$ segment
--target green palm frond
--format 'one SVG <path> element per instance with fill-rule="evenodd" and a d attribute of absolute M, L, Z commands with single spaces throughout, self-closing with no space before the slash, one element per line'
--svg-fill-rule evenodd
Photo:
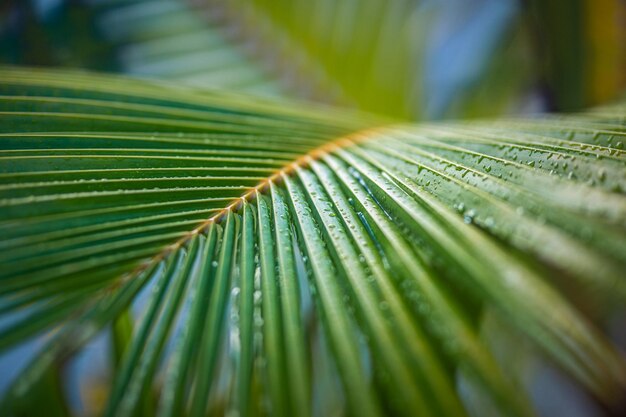
<path fill-rule="evenodd" d="M 252 59 L 250 48 L 240 36 L 234 36 L 232 28 L 219 14 L 204 12 L 183 1 L 169 0 L 134 1 L 107 1 L 94 5 L 98 26 L 102 28 L 105 37 L 116 50 L 121 71 L 129 75 L 174 81 L 181 84 L 241 91 L 254 94 L 279 95 L 284 89 L 262 64 L 259 59 Z"/>
<path fill-rule="evenodd" d="M 226 20 L 241 28 L 242 37 L 255 40 L 260 46 L 259 50 L 279 62 L 273 70 L 296 80 L 296 91 L 311 89 L 315 98 L 353 106 L 368 111 L 410 119 L 439 118 L 451 114 L 469 116 L 483 113 L 487 110 L 499 112 L 517 105 L 514 98 L 528 81 L 528 57 L 524 55 L 523 48 L 510 48 L 508 44 L 523 45 L 527 41 L 521 34 L 521 26 L 515 17 L 519 4 L 507 1 L 477 4 L 456 5 L 457 14 L 447 13 L 443 4 L 402 0 L 388 4 L 370 0 L 336 2 L 332 0 L 306 1 L 268 1 L 210 0 L 195 2 L 202 11 L 224 10 Z M 456 68 L 455 64 L 435 69 L 429 66 L 440 59 L 433 54 L 432 46 L 441 42 L 452 55 L 460 57 L 462 50 L 473 49 L 473 65 L 463 67 L 463 71 L 447 73 L 447 68 Z M 480 94 L 452 95 L 447 86 L 440 83 L 444 79 L 457 87 L 461 86 Z M 476 28 L 481 26 L 482 34 L 477 33 L 467 21 L 461 22 L 460 15 L 471 10 Z M 480 47 L 469 47 L 488 32 L 497 41 Z M 501 61 L 494 59 L 496 50 L 503 56 Z M 480 82 L 489 73 L 489 84 Z M 484 19 L 489 14 L 494 20 Z M 497 74 L 506 74 L 506 80 Z"/>
<path fill-rule="evenodd" d="M 61 72 L 5 69 L 0 71 L 0 228 L 0 312 L 5 319 L 0 331 L 0 349 L 5 352 L 37 337 L 43 346 L 8 389 L 1 404 L 2 415 L 35 415 L 45 406 L 51 415 L 69 413 L 61 382 L 63 368 L 95 339 L 103 334 L 111 340 L 111 382 L 103 415 L 203 416 L 237 411 L 242 415 L 466 415 L 469 407 L 458 380 L 470 385 L 500 415 L 532 416 L 533 412 L 520 381 L 496 355 L 481 333 L 481 317 L 489 311 L 609 408 L 618 403 L 626 385 L 625 360 L 594 321 L 626 301 L 626 172 L 624 106 L 614 106 L 570 116 L 411 125 L 370 115 L 282 100 L 276 101 L 118 78 Z M 594 315 L 575 307 L 582 298 L 601 311 Z"/>

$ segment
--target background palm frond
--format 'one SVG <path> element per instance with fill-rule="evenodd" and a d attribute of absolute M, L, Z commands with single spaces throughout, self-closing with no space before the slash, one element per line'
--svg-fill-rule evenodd
<path fill-rule="evenodd" d="M 26 65 L 61 65 L 122 72 L 143 77 L 157 77 L 194 85 L 234 89 L 268 95 L 292 95 L 340 104 L 410 120 L 526 113 L 547 110 L 571 111 L 615 98 L 625 85 L 625 32 L 622 23 L 626 10 L 619 0 L 536 1 L 496 0 L 441 1 L 437 0 L 399 0 L 390 5 L 372 0 L 322 1 L 125 0 L 29 0 L 11 3 L 0 9 L 0 61 Z"/>

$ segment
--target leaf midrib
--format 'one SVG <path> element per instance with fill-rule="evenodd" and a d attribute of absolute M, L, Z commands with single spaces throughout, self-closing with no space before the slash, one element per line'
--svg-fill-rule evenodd
<path fill-rule="evenodd" d="M 256 199 L 258 194 L 265 194 L 269 189 L 271 184 L 281 184 L 285 176 L 289 176 L 298 168 L 308 166 L 310 160 L 318 160 L 327 154 L 338 149 L 344 149 L 371 138 L 373 134 L 389 127 L 388 124 L 366 128 L 332 139 L 283 166 L 238 197 L 234 199 L 222 209 L 190 231 L 177 241 L 167 246 L 160 252 L 151 258 L 141 263 L 130 273 L 131 277 L 136 276 L 155 265 L 180 248 L 184 246 L 193 238 L 207 229 L 213 224 L 221 222 L 229 213 L 239 211 L 245 202 L 251 203 Z"/>

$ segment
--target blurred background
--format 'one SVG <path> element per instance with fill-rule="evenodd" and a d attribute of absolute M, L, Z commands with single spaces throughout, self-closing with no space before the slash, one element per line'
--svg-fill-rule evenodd
<path fill-rule="evenodd" d="M 552 111 L 572 111 L 619 98 L 626 88 L 626 2 L 622 0 L 0 0 L 0 64 L 65 67 L 165 80 L 182 84 L 269 96 L 292 97 L 357 108 L 406 120 L 421 120 L 497 116 Z M 101 337 L 90 344 L 74 362 L 67 378 L 72 405 L 79 415 L 97 415 L 107 395 L 110 341 Z M 528 384 L 540 416 L 603 416 L 602 411 L 561 374 L 546 363 L 539 362 Z M 41 346 L 39 338 L 0 359 L 0 393 Z M 522 367 L 529 353 L 513 334 L 514 346 L 495 340 L 494 345 L 503 345 L 503 362 Z M 610 326 L 620 346 L 626 346 L 626 325 L 622 316 Z M 495 318 L 488 318 L 485 332 L 490 336 L 506 334 Z"/>
<path fill-rule="evenodd" d="M 570 111 L 617 98 L 626 86 L 626 2 L 619 0 L 179 0 L 5 0 L 0 3 L 0 63 L 34 66 L 62 66 L 158 78 L 198 86 L 242 91 L 256 94 L 289 96 L 354 107 L 408 120 L 476 117 L 548 111 Z"/>

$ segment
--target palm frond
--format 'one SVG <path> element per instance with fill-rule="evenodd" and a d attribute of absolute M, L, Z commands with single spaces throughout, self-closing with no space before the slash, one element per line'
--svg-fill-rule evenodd
<path fill-rule="evenodd" d="M 199 416 L 236 410 L 243 415 L 325 415 L 344 412 L 356 415 L 466 415 L 468 406 L 458 382 L 461 377 L 503 415 L 532 416 L 532 403 L 480 333 L 481 315 L 490 310 L 605 405 L 616 406 L 626 386 L 626 364 L 613 344 L 593 322 L 598 318 L 575 307 L 582 294 L 607 312 L 626 301 L 626 202 L 624 106 L 613 106 L 578 115 L 464 123 L 402 124 L 376 116 L 283 100 L 275 101 L 120 78 L 47 71 L 1 69 L 0 138 L 1 311 L 0 347 L 5 353 L 36 337 L 43 345 L 5 394 L 1 414 L 33 415 L 44 403 L 61 410 L 68 407 L 58 381 L 66 364 L 102 333 L 111 339 L 112 381 L 103 415 Z"/>
<path fill-rule="evenodd" d="M 118 58 L 120 71 L 130 75 L 175 81 L 180 84 L 234 90 L 263 95 L 279 95 L 284 91 L 277 79 L 269 74 L 259 59 L 251 59 L 251 48 L 238 36 L 234 36 L 234 31 L 218 13 L 203 12 L 184 1 L 170 0 L 148 1 L 134 1 L 108 1 L 96 3 L 93 7 L 98 26 L 104 33 L 105 39 L 112 44 Z"/>

